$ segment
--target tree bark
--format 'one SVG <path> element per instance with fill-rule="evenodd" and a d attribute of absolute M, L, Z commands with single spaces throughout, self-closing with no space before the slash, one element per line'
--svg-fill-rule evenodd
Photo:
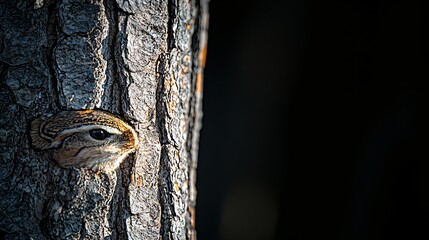
<path fill-rule="evenodd" d="M 195 239 L 196 170 L 199 133 L 201 116 L 202 78 L 207 40 L 208 4 L 207 0 L 143 0 L 139 1 L 105 0 L 33 0 L 0 0 L 0 202 L 0 232 L 5 239 Z M 85 168 L 62 169 L 54 164 L 42 154 L 33 150 L 28 135 L 29 121 L 38 116 L 51 114 L 64 110 L 91 109 L 102 109 L 117 114 L 134 127 L 140 138 L 139 150 L 124 161 L 115 173 L 97 173 Z"/>

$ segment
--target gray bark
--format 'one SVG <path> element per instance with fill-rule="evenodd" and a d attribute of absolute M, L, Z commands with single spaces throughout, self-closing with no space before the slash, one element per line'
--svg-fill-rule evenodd
<path fill-rule="evenodd" d="M 206 30 L 208 22 L 208 2 L 204 0 L 143 0 L 139 1 L 103 0 L 33 0 L 0 0 L 0 225 L 0 234 L 7 239 L 195 239 L 195 212 L 196 192 L 195 188 L 198 144 L 201 113 L 201 87 L 207 37 Z M 63 110 L 102 108 L 119 115 L 136 129 L 141 140 L 139 150 L 123 162 L 116 173 L 96 173 L 87 169 L 63 169 L 50 162 L 44 155 L 33 150 L 28 137 L 28 124 L 33 118 Z"/>

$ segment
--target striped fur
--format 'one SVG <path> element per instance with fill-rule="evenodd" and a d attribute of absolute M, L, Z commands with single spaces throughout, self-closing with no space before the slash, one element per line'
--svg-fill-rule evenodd
<path fill-rule="evenodd" d="M 87 167 L 99 169 L 107 165 L 117 167 L 124 158 L 138 147 L 138 138 L 136 132 L 126 123 L 112 114 L 104 111 L 96 110 L 85 110 L 81 111 L 62 111 L 49 118 L 37 118 L 31 124 L 30 135 L 34 149 L 51 151 L 53 160 L 63 167 Z M 106 139 L 99 140 L 95 139 L 90 136 L 90 130 L 100 129 L 110 133 Z"/>

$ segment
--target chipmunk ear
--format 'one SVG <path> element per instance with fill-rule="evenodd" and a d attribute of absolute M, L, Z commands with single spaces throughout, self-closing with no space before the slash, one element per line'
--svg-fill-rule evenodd
<path fill-rule="evenodd" d="M 41 133 L 42 129 L 41 130 L 43 121 L 42 118 L 36 118 L 31 122 L 30 131 L 30 136 L 32 144 L 34 149 L 39 150 L 43 150 L 48 149 L 52 141 L 51 141 L 48 139 L 43 138 Z"/>

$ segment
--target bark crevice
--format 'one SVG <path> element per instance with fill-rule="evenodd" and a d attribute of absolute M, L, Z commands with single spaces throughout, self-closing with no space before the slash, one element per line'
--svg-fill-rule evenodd
<path fill-rule="evenodd" d="M 161 206 L 161 223 L 160 236 L 162 236 L 162 239 L 172 239 L 171 231 L 172 229 L 172 223 L 171 219 L 176 215 L 172 198 L 171 193 L 173 190 L 171 177 L 170 173 L 171 169 L 169 162 L 168 151 L 168 146 L 164 145 L 161 150 L 161 156 L 159 176 L 159 199 Z"/>
<path fill-rule="evenodd" d="M 171 198 L 169 198 L 169 193 L 171 190 L 171 185 L 170 187 L 171 179 L 169 174 L 170 168 L 168 161 L 168 154 L 165 146 L 169 143 L 168 136 L 168 132 L 166 128 L 166 119 L 165 98 L 164 94 L 165 90 L 165 85 L 167 62 L 166 56 L 162 54 L 158 59 L 157 64 L 157 78 L 158 83 L 156 91 L 156 122 L 158 130 L 159 136 L 159 140 L 161 145 L 160 162 L 159 170 L 158 175 L 159 178 L 158 183 L 158 198 L 160 203 L 161 209 L 161 222 L 160 235 L 164 239 L 171 239 L 168 235 L 170 231 L 171 227 L 171 221 L 169 217 L 171 210 L 169 206 L 172 202 Z"/>
<path fill-rule="evenodd" d="M 117 221 L 116 227 L 117 233 L 117 239 L 122 240 L 128 240 L 129 238 L 127 232 L 126 219 L 131 215 L 130 206 L 130 200 L 129 196 L 130 194 L 130 190 L 128 186 L 131 184 L 131 177 L 132 167 L 134 164 L 132 161 L 130 164 L 130 159 L 135 159 L 133 154 L 125 160 L 117 174 L 118 178 L 117 180 L 117 184 L 115 192 L 117 188 L 118 190 L 117 215 L 115 220 Z"/>
<path fill-rule="evenodd" d="M 167 34 L 168 52 L 172 50 L 170 49 L 176 48 L 176 42 L 174 34 L 174 27 L 176 24 L 175 20 L 177 15 L 178 0 L 168 0 L 168 19 L 167 28 L 168 26 Z"/>
<path fill-rule="evenodd" d="M 5 62 L 1 61 L 0 62 L 0 87 L 5 89 L 8 93 L 10 100 L 15 104 L 17 104 L 16 97 L 14 91 L 6 84 L 6 80 L 8 72 L 10 65 Z"/>
<path fill-rule="evenodd" d="M 56 109 L 60 109 L 60 104 L 58 90 L 59 90 L 58 85 L 58 80 L 56 75 L 54 55 L 55 49 L 58 39 L 58 20 L 57 15 L 58 7 L 56 3 L 50 3 L 48 7 L 47 31 L 47 35 L 48 39 L 47 38 L 46 60 L 47 68 L 49 71 L 49 78 L 48 82 L 50 90 L 49 93 L 52 94 L 54 100 L 52 103 Z"/>
<path fill-rule="evenodd" d="M 118 12 L 122 10 L 116 6 L 115 0 L 104 0 L 105 12 L 109 26 L 108 33 L 108 42 L 107 46 L 109 55 L 107 60 L 108 64 L 106 70 L 106 75 L 111 79 L 110 98 L 110 104 L 109 108 L 115 113 L 119 115 L 123 116 L 122 103 L 121 96 L 122 92 L 119 86 L 120 82 L 120 75 L 119 77 L 120 70 L 118 64 L 119 60 L 117 56 L 118 52 L 118 33 L 120 32 L 119 25 L 119 19 Z"/>

